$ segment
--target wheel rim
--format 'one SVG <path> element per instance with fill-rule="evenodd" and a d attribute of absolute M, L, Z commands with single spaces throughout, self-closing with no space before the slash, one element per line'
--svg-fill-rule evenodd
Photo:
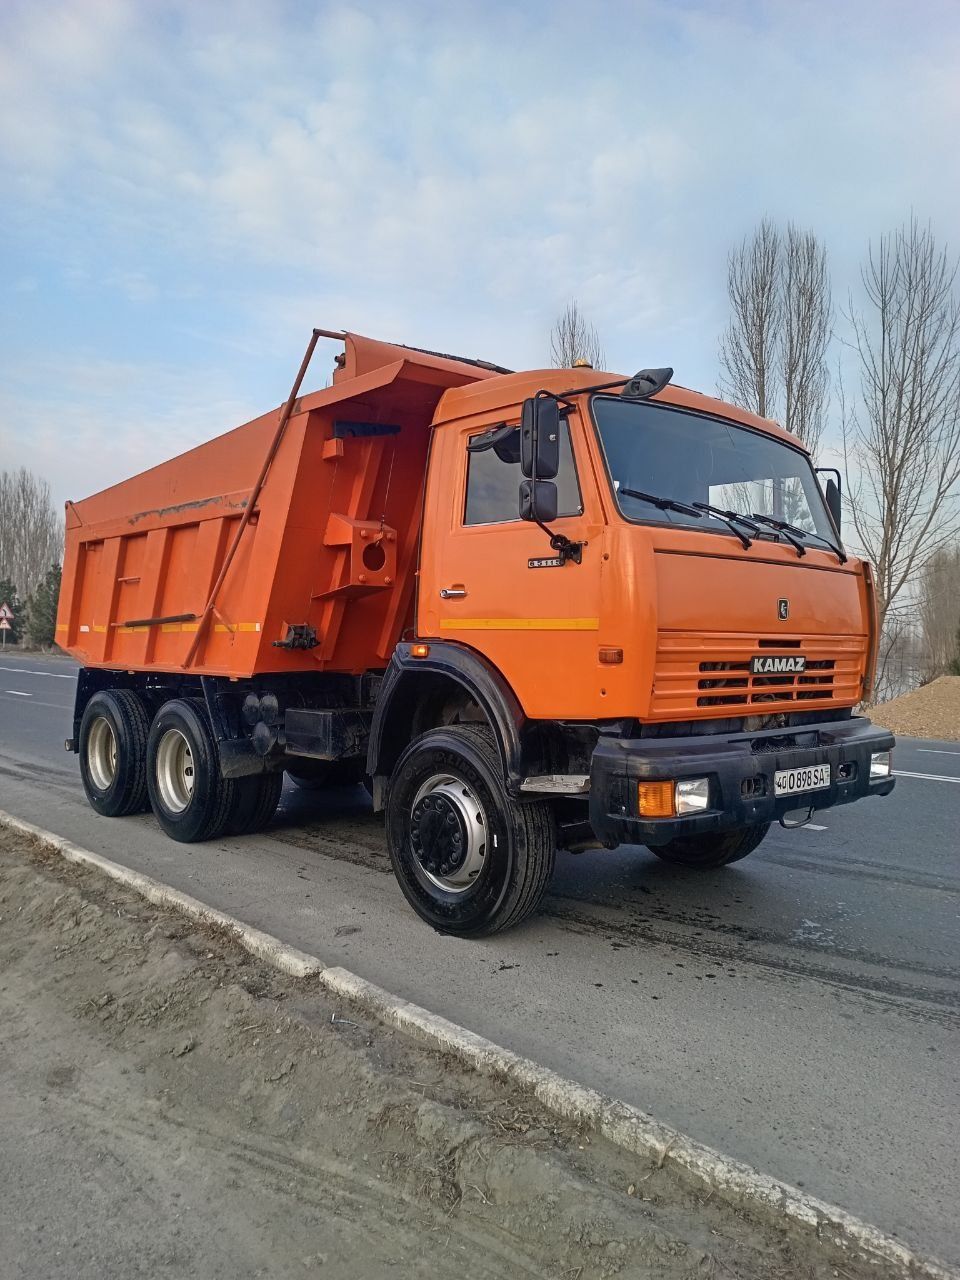
<path fill-rule="evenodd" d="M 183 733 L 176 729 L 168 729 L 158 744 L 156 763 L 156 781 L 163 804 L 171 813 L 182 813 L 188 806 L 193 796 L 194 784 L 194 763 L 191 747 Z"/>
<path fill-rule="evenodd" d="M 488 841 L 487 822 L 481 803 L 471 789 L 460 779 L 452 775 L 440 774 L 429 778 L 416 793 L 411 810 L 411 842 L 415 858 L 425 877 L 435 886 L 448 893 L 464 894 L 473 886 L 484 867 Z"/>
<path fill-rule="evenodd" d="M 107 791 L 115 780 L 117 771 L 117 740 L 112 726 L 105 716 L 98 716 L 91 725 L 87 743 L 87 763 L 91 777 L 96 787 L 102 791 Z"/>

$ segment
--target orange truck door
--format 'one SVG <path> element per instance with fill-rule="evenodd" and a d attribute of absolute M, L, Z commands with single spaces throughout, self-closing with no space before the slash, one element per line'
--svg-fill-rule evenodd
<path fill-rule="evenodd" d="M 571 717 L 595 715 L 598 662 L 599 565 L 602 525 L 591 505 L 597 501 L 587 480 L 589 464 L 565 427 L 561 439 L 561 467 L 557 482 L 559 517 L 551 529 L 584 543 L 582 564 L 535 565 L 556 558 L 546 533 L 534 524 L 519 520 L 519 442 L 507 439 L 496 451 L 468 452 L 467 444 L 488 429 L 451 427 L 438 429 L 432 450 L 419 599 L 419 633 L 477 649 L 501 671 L 530 718 Z"/>

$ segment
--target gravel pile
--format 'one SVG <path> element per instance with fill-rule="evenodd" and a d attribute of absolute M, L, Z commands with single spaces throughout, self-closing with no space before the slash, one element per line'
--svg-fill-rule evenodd
<path fill-rule="evenodd" d="M 870 710 L 869 715 L 873 722 L 902 736 L 952 740 L 960 740 L 960 676 L 944 676 L 919 689 L 878 705 Z"/>

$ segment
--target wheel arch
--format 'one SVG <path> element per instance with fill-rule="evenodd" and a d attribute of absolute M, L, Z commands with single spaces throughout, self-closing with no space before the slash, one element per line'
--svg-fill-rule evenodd
<path fill-rule="evenodd" d="M 450 642 L 430 642 L 428 656 L 414 657 L 409 642 L 398 645 L 390 661 L 376 702 L 368 746 L 367 771 L 373 777 L 389 775 L 406 745 L 416 736 L 418 722 L 423 730 L 437 725 L 424 723 L 419 711 L 426 704 L 464 693 L 474 703 L 492 728 L 500 756 L 505 788 L 515 796 L 526 773 L 530 747 L 526 718 L 513 690 L 495 667 L 475 652 Z M 375 803 L 380 788 L 375 788 Z"/>

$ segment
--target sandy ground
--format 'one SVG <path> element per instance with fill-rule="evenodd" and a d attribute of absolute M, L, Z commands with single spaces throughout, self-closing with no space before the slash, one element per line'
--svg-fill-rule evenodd
<path fill-rule="evenodd" d="M 943 676 L 921 688 L 871 708 L 868 713 L 871 720 L 899 735 L 950 741 L 960 740 L 960 676 Z"/>
<path fill-rule="evenodd" d="M 682 1184 L 670 1169 L 658 1169 L 557 1121 L 512 1087 L 481 1077 L 331 1000 L 310 983 L 287 979 L 252 960 L 226 936 L 157 910 L 113 883 L 64 863 L 7 831 L 0 836 L 0 1278 L 128 1280 L 136 1276 L 244 1280 L 248 1277 L 539 1277 L 784 1278 L 882 1280 L 899 1273 L 837 1253 L 810 1234 L 775 1230 Z"/>

